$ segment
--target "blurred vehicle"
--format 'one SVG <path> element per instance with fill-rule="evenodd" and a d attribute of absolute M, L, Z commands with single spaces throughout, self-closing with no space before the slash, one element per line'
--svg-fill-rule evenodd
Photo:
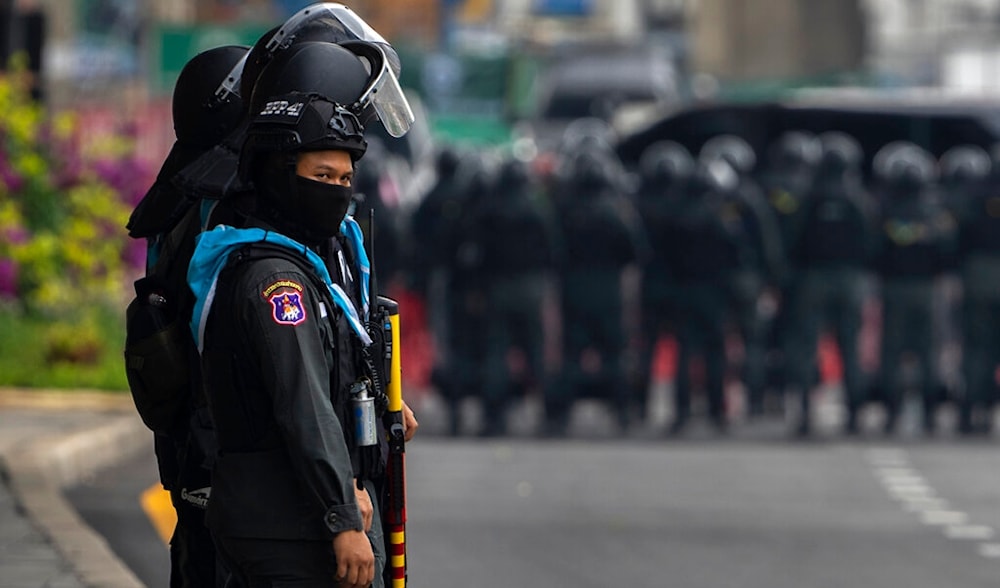
<path fill-rule="evenodd" d="M 537 78 L 535 106 L 525 125 L 542 151 L 548 151 L 556 144 L 564 129 L 575 120 L 585 118 L 598 118 L 608 123 L 620 137 L 659 119 L 682 103 L 676 65 L 667 53 L 642 47 L 574 47 L 552 57 Z"/>
<path fill-rule="evenodd" d="M 813 132 L 842 131 L 857 139 L 865 153 L 864 170 L 870 175 L 872 157 L 883 146 L 894 141 L 909 141 L 938 156 L 957 144 L 978 145 L 988 149 L 1000 140 L 1000 104 L 994 101 L 926 93 L 903 94 L 898 92 L 880 94 L 868 91 L 834 92 L 800 95 L 785 101 L 753 103 L 718 103 L 698 105 L 666 117 L 622 139 L 618 146 L 619 154 L 627 165 L 634 168 L 646 146 L 661 140 L 675 140 L 694 152 L 711 138 L 720 134 L 735 134 L 746 140 L 760 153 L 783 132 L 796 130 Z"/>

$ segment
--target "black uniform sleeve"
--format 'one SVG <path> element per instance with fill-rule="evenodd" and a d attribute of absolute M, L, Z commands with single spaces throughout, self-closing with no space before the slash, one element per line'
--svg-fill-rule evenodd
<path fill-rule="evenodd" d="M 333 406 L 330 388 L 331 359 L 323 339 L 330 334 L 329 322 L 325 315 L 335 309 L 326 309 L 309 279 L 290 262 L 269 262 L 288 266 L 284 271 L 270 271 L 249 282 L 240 311 L 247 329 L 247 343 L 259 365 L 264 387 L 271 398 L 275 421 L 288 451 L 288 455 L 304 489 L 319 502 L 324 513 L 324 522 L 333 534 L 349 529 L 362 530 L 363 526 L 353 490 L 353 471 L 344 432 Z"/>

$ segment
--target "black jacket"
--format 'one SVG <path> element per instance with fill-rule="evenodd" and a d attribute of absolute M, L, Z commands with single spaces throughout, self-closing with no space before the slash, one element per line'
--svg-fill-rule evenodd
<path fill-rule="evenodd" d="M 208 520 L 213 532 L 228 536 L 297 540 L 331 539 L 339 531 L 363 528 L 352 485 L 357 469 L 352 463 L 352 437 L 347 390 L 359 373 L 359 344 L 327 290 L 307 267 L 288 258 L 249 255 L 245 250 L 237 253 L 220 275 L 211 314 L 206 325 L 202 363 L 207 394 L 217 432 L 219 455 L 214 473 Z"/>

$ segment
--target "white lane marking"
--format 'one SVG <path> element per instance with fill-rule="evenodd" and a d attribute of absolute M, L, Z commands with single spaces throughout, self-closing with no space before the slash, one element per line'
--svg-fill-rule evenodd
<path fill-rule="evenodd" d="M 966 513 L 959 511 L 940 511 L 933 510 L 929 511 L 924 511 L 921 515 L 922 522 L 927 525 L 936 526 L 964 525 L 968 522 L 969 518 Z"/>
<path fill-rule="evenodd" d="M 991 559 L 1000 559 L 1000 543 L 989 543 L 997 535 L 992 527 L 985 525 L 971 524 L 968 513 L 952 508 L 947 500 L 938 496 L 935 490 L 919 472 L 910 465 L 908 455 L 905 450 L 893 448 L 878 448 L 867 451 L 867 458 L 874 474 L 890 497 L 898 501 L 905 510 L 919 514 L 922 524 L 940 527 L 945 537 L 951 540 L 962 541 L 978 541 L 978 553 L 983 557 Z"/>
<path fill-rule="evenodd" d="M 868 458 L 872 465 L 878 467 L 908 467 L 909 463 L 908 458 L 905 451 L 901 449 L 871 449 L 868 453 Z"/>
<path fill-rule="evenodd" d="M 905 501 L 913 500 L 918 501 L 929 499 L 935 497 L 935 491 L 930 487 L 925 484 L 908 484 L 904 485 L 887 486 L 885 490 L 895 498 Z"/>
<path fill-rule="evenodd" d="M 1000 543 L 983 543 L 979 545 L 979 554 L 987 558 L 996 559 L 1000 559 Z"/>
<path fill-rule="evenodd" d="M 905 501 L 903 505 L 904 509 L 911 512 L 920 512 L 938 510 L 946 510 L 950 509 L 950 505 L 948 501 L 944 499 L 935 497 L 925 497 L 921 499 L 920 497 L 912 497 Z"/>
<path fill-rule="evenodd" d="M 945 528 L 945 536 L 950 539 L 961 540 L 973 540 L 986 541 L 991 539 L 995 536 L 995 532 L 991 527 L 984 525 L 969 525 L 962 524 L 958 525 L 950 525 Z"/>

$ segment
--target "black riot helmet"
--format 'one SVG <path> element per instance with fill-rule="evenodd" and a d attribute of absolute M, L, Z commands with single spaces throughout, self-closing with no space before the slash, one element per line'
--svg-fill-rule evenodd
<path fill-rule="evenodd" d="M 507 157 L 500 163 L 495 182 L 495 187 L 499 196 L 517 196 L 528 195 L 534 180 L 530 164 L 527 160 L 516 157 Z"/>
<path fill-rule="evenodd" d="M 207 149 L 217 144 L 238 125 L 244 111 L 242 100 L 236 95 L 227 96 L 224 100 L 214 99 L 213 95 L 220 81 L 242 60 L 249 50 L 247 46 L 227 45 L 203 51 L 186 63 L 179 75 L 174 88 L 172 100 L 173 127 L 178 142 Z"/>
<path fill-rule="evenodd" d="M 916 196 L 921 189 L 935 180 L 937 174 L 936 163 L 929 153 L 914 143 L 903 141 L 894 141 L 881 148 L 876 154 L 873 160 L 873 172 L 875 176 L 885 187 L 901 196 L 909 195 Z"/>
<path fill-rule="evenodd" d="M 261 72 L 251 100 L 251 116 L 240 158 L 240 177 L 244 180 L 250 179 L 261 155 L 272 153 L 290 154 L 305 150 L 342 149 L 349 152 L 355 161 L 365 153 L 366 145 L 363 135 L 364 123 L 359 117 L 365 109 L 357 107 L 358 100 L 368 88 L 370 77 L 362 59 L 351 51 L 333 43 L 305 42 L 296 45 L 276 56 Z"/>
<path fill-rule="evenodd" d="M 218 85 L 234 68 L 239 66 L 249 49 L 245 46 L 228 45 L 209 49 L 198 54 L 186 63 L 178 76 L 172 96 L 172 114 L 176 140 L 160 169 L 155 183 L 137 205 L 126 225 L 132 238 L 146 238 L 171 230 L 188 209 L 193 200 L 178 193 L 171 184 L 174 177 L 186 166 L 210 150 L 238 126 L 243 118 L 244 107 L 239 95 L 231 95 L 219 100 L 214 94 Z"/>
<path fill-rule="evenodd" d="M 341 45 L 321 42 L 304 42 L 295 45 L 275 56 L 260 74 L 251 99 L 251 115 L 240 154 L 239 175 L 242 181 L 252 181 L 257 198 L 257 214 L 294 238 L 306 243 L 319 242 L 335 233 L 344 213 L 320 214 L 321 200 L 311 200 L 316 186 L 295 175 L 297 156 L 306 151 L 337 150 L 346 151 L 354 162 L 360 159 L 367 149 L 359 101 L 368 90 L 371 77 L 362 57 Z"/>
<path fill-rule="evenodd" d="M 562 154 L 571 157 L 573 153 L 583 150 L 595 149 L 599 150 L 612 151 L 617 138 L 614 128 L 605 120 L 594 117 L 583 117 L 570 122 L 560 136 L 557 151 Z"/>
<path fill-rule="evenodd" d="M 456 173 L 462 159 L 456 149 L 448 145 L 443 145 L 438 149 L 435 159 L 435 169 L 439 179 L 444 179 L 451 178 Z"/>
<path fill-rule="evenodd" d="M 654 188 L 666 188 L 686 179 L 693 173 L 695 165 L 694 158 L 686 147 L 676 141 L 668 140 L 661 140 L 650 145 L 643 150 L 639 163 L 639 171 L 643 185 Z"/>
<path fill-rule="evenodd" d="M 773 170 L 777 171 L 807 169 L 814 169 L 822 156 L 822 145 L 816 136 L 810 132 L 799 130 L 792 130 L 781 133 L 768 148 L 768 166 Z"/>
<path fill-rule="evenodd" d="M 376 44 L 360 41 L 337 43 L 304 41 L 293 45 L 275 57 L 259 74 L 250 99 L 250 116 L 257 114 L 269 97 L 291 91 L 314 91 L 351 110 L 364 125 L 377 117 L 391 136 L 398 137 L 405 133 L 413 119 L 409 106 L 397 84 L 387 84 L 387 80 L 394 80 L 389 70 L 384 52 Z"/>
<path fill-rule="evenodd" d="M 624 171 L 619 160 L 614 152 L 601 149 L 584 149 L 577 152 L 569 154 L 569 159 L 565 167 L 562 171 L 562 179 L 568 186 L 585 193 L 595 193 L 607 189 L 613 189 L 619 187 L 623 180 Z"/>
<path fill-rule="evenodd" d="M 727 161 L 717 159 L 715 160 L 698 160 L 687 183 L 685 192 L 691 199 L 699 199 L 722 196 L 736 189 L 739 182 L 737 172 Z"/>
<path fill-rule="evenodd" d="M 366 58 L 370 77 L 368 90 L 358 99 L 363 107 L 379 118 L 388 133 L 394 137 L 400 137 L 408 131 L 414 119 L 414 115 L 399 85 L 400 62 L 397 53 L 385 39 L 349 8 L 340 3 L 315 3 L 302 9 L 281 25 L 265 33 L 252 48 L 239 71 L 235 70 L 217 90 L 217 95 L 223 96 L 235 92 L 249 102 L 260 75 L 276 56 L 301 43 L 316 42 L 334 43 L 345 47 L 354 45 L 353 51 Z"/>
<path fill-rule="evenodd" d="M 942 183 L 953 185 L 958 184 L 974 183 L 986 179 L 990 174 L 992 165 L 989 153 L 979 145 L 964 144 L 952 147 L 943 153 L 939 161 L 940 174 Z"/>
<path fill-rule="evenodd" d="M 858 141 L 846 133 L 838 131 L 827 131 L 818 136 L 820 151 L 818 166 L 818 175 L 821 180 L 827 178 L 844 176 L 850 174 L 859 173 L 863 155 L 861 147 Z"/>
<path fill-rule="evenodd" d="M 752 172 L 757 162 L 756 154 L 748 142 L 740 136 L 729 134 L 713 136 L 702 146 L 699 152 L 699 159 L 709 162 L 717 160 L 722 160 L 729 164 L 734 170 L 741 174 L 748 174 Z"/>

